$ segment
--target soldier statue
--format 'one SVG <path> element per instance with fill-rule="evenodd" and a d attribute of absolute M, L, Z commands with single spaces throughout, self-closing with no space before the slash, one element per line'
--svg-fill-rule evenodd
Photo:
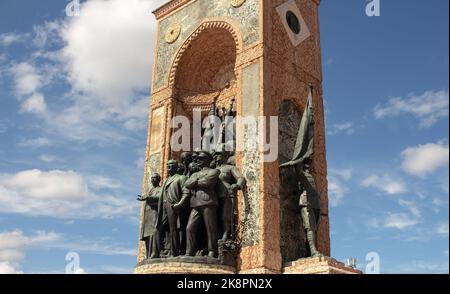
<path fill-rule="evenodd" d="M 181 203 L 182 203 L 189 198 L 189 190 L 185 189 L 184 187 L 187 177 L 178 174 L 179 163 L 175 160 L 170 160 L 167 164 L 169 176 L 168 178 L 164 183 L 162 187 L 160 200 L 158 204 L 158 215 L 155 227 L 158 232 L 158 238 L 162 238 L 161 237 L 168 227 L 169 233 L 166 241 L 167 245 L 170 249 L 170 256 L 175 257 L 180 255 L 180 238 L 179 217 L 182 207 Z M 154 242 L 156 246 L 154 254 L 152 252 L 152 258 L 156 258 L 160 257 L 161 248 L 160 247 L 161 242 L 159 241 Z"/>
<path fill-rule="evenodd" d="M 158 213 L 158 203 L 160 198 L 160 194 L 161 188 L 160 189 L 161 176 L 156 173 L 152 175 L 151 180 L 152 187 L 149 190 L 144 196 L 139 195 L 137 199 L 138 201 L 145 202 L 143 222 L 141 228 L 140 240 L 145 242 L 145 247 L 146 251 L 145 255 L 145 259 L 148 259 L 152 250 L 153 239 L 155 235 L 154 230 L 154 226 Z"/>
<path fill-rule="evenodd" d="M 314 118 L 313 114 L 312 93 L 313 90 L 311 86 L 307 103 L 301 122 L 293 157 L 291 161 L 281 165 L 280 168 L 292 167 L 298 177 L 298 184 L 301 193 L 299 203 L 303 225 L 307 238 L 310 251 L 312 257 L 324 256 L 317 248 L 316 244 L 317 240 L 317 234 L 320 221 L 321 212 L 320 199 L 315 182 L 315 180 L 311 172 L 312 164 L 311 158 L 314 152 Z"/>
<path fill-rule="evenodd" d="M 195 256 L 199 247 L 200 234 L 201 230 L 201 225 L 204 224 L 206 230 L 208 253 L 209 257 L 217 258 L 218 254 L 218 226 L 217 222 L 218 218 L 217 214 L 218 206 L 218 197 L 215 190 L 220 175 L 220 171 L 215 169 L 211 169 L 210 165 L 213 159 L 211 154 L 207 152 L 200 152 L 196 159 L 196 163 L 201 170 L 193 174 L 185 183 L 185 187 L 191 190 L 190 205 L 192 209 L 187 226 L 187 241 L 186 256 Z"/>
<path fill-rule="evenodd" d="M 238 190 L 243 190 L 246 182 L 245 179 L 236 166 L 227 163 L 227 152 L 223 151 L 216 151 L 214 156 L 217 167 L 216 167 L 220 172 L 217 189 L 219 201 L 219 214 L 222 227 L 222 237 L 221 239 L 224 243 L 229 238 L 233 239 L 234 203 L 235 196 Z"/>
<path fill-rule="evenodd" d="M 184 166 L 185 170 L 184 171 L 184 175 L 188 177 L 190 176 L 189 166 L 193 161 L 193 154 L 189 152 L 183 152 L 180 157 L 181 165 Z"/>

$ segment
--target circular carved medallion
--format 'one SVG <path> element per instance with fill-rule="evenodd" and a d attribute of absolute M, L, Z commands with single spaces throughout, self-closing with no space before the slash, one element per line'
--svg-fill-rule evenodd
<path fill-rule="evenodd" d="M 245 3 L 246 0 L 231 0 L 231 5 L 236 8 L 240 7 L 241 6 Z"/>
<path fill-rule="evenodd" d="M 181 26 L 178 24 L 174 24 L 170 26 L 167 31 L 165 37 L 166 42 L 170 44 L 175 42 L 178 38 L 180 36 L 181 30 Z"/>

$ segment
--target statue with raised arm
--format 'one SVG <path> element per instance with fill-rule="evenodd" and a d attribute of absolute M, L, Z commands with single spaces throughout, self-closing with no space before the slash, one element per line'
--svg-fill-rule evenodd
<path fill-rule="evenodd" d="M 152 187 L 149 190 L 144 196 L 139 195 L 137 200 L 145 203 L 143 221 L 141 227 L 140 240 L 145 242 L 145 247 L 146 251 L 145 255 L 145 259 L 148 259 L 152 250 L 153 238 L 155 237 L 154 228 L 155 222 L 158 215 L 158 203 L 160 198 L 161 186 L 160 188 L 161 176 L 156 173 L 152 175 L 151 180 Z"/>
<path fill-rule="evenodd" d="M 209 167 L 213 158 L 211 154 L 207 152 L 200 152 L 196 159 L 196 163 L 201 170 L 192 174 L 185 184 L 186 188 L 191 190 L 190 205 L 192 209 L 187 226 L 187 243 L 186 256 L 195 256 L 199 248 L 199 244 L 201 228 L 201 224 L 206 228 L 208 255 L 210 257 L 217 258 L 218 254 L 218 229 L 217 218 L 218 198 L 216 192 L 216 186 L 220 175 L 220 171 Z"/>
<path fill-rule="evenodd" d="M 301 121 L 296 144 L 292 160 L 280 166 L 282 168 L 293 168 L 298 177 L 298 183 L 301 195 L 300 196 L 299 205 L 301 212 L 301 216 L 306 234 L 310 251 L 312 257 L 324 256 L 317 248 L 317 234 L 320 221 L 321 212 L 320 197 L 317 191 L 315 180 L 311 172 L 312 164 L 311 158 L 314 152 L 314 125 L 313 106 L 312 102 L 313 96 L 311 87 L 309 91 L 309 95 L 306 107 Z"/>

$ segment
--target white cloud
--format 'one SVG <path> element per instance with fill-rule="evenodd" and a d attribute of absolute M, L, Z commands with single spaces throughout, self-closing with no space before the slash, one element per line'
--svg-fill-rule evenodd
<path fill-rule="evenodd" d="M 55 156 L 46 154 L 43 154 L 39 156 L 39 160 L 44 161 L 42 162 L 50 163 L 55 161 L 59 159 Z"/>
<path fill-rule="evenodd" d="M 53 21 L 48 21 L 41 25 L 35 25 L 33 28 L 34 35 L 33 42 L 34 45 L 39 48 L 43 48 L 45 46 L 50 42 L 51 44 L 55 42 L 55 40 L 59 40 L 60 36 L 61 23 L 57 20 Z"/>
<path fill-rule="evenodd" d="M 400 198 L 399 203 L 400 205 L 408 210 L 411 214 L 413 216 L 418 219 L 421 217 L 421 212 L 417 205 L 414 201 L 409 201 L 401 199 Z"/>
<path fill-rule="evenodd" d="M 51 141 L 50 140 L 46 138 L 40 137 L 41 138 L 29 139 L 23 140 L 17 144 L 19 147 L 28 148 L 37 148 L 49 146 L 51 145 Z"/>
<path fill-rule="evenodd" d="M 61 236 L 53 232 L 38 231 L 33 235 L 29 237 L 25 236 L 19 229 L 14 231 L 6 232 L 0 232 L 0 274 L 19 274 L 24 272 L 17 269 L 21 264 L 25 256 L 25 252 L 28 247 L 42 246 L 50 242 L 58 241 Z"/>
<path fill-rule="evenodd" d="M 34 93 L 21 104 L 21 112 L 30 113 L 42 116 L 44 117 L 47 116 L 47 108 L 45 100 L 43 95 L 39 93 Z"/>
<path fill-rule="evenodd" d="M 122 187 L 120 183 L 116 180 L 103 176 L 91 176 L 88 178 L 89 182 L 89 186 L 93 188 L 94 189 L 117 189 Z"/>
<path fill-rule="evenodd" d="M 415 217 L 409 214 L 405 213 L 393 213 L 388 215 L 383 224 L 384 228 L 392 228 L 402 230 L 406 229 L 410 227 L 414 226 L 419 223 L 419 220 Z"/>
<path fill-rule="evenodd" d="M 135 248 L 126 248 L 116 243 L 109 238 L 98 238 L 94 240 L 90 240 L 83 236 L 78 236 L 74 237 L 69 235 L 65 235 L 53 232 L 39 231 L 34 232 L 34 234 L 27 236 L 20 230 L 5 232 L 0 232 L 0 274 L 19 274 L 24 272 L 19 270 L 25 257 L 27 250 L 31 248 L 44 249 L 56 249 L 72 251 L 80 253 L 86 253 L 110 256 L 116 255 L 131 256 L 136 256 Z M 76 270 L 75 274 L 87 274 L 86 269 L 80 268 Z"/>
<path fill-rule="evenodd" d="M 39 170 L 29 170 L 0 178 L 0 184 L 7 189 L 16 191 L 19 195 L 25 195 L 31 199 L 39 200 L 52 199 L 58 200 L 69 199 L 76 201 L 87 198 L 88 193 L 87 186 L 84 182 L 82 177 L 74 172 L 70 171 L 61 171 L 57 170 L 48 172 L 44 172 Z"/>
<path fill-rule="evenodd" d="M 81 274 L 88 274 L 83 268 L 79 268 L 75 270 L 74 274 L 78 274 L 76 275 Z"/>
<path fill-rule="evenodd" d="M 403 151 L 402 154 L 403 160 L 402 167 L 404 171 L 412 175 L 422 177 L 428 175 L 436 170 L 441 167 L 448 166 L 449 162 L 449 147 L 448 143 L 440 142 L 436 143 L 429 143 L 424 145 L 420 145 L 415 147 L 410 147 Z"/>
<path fill-rule="evenodd" d="M 91 97 L 97 98 L 97 103 L 102 103 L 111 107 L 117 107 L 128 105 L 134 90 L 148 89 L 151 73 L 152 51 L 151 45 L 155 40 L 150 38 L 154 35 L 154 19 L 150 13 L 151 5 L 150 1 L 134 0 L 125 1 L 117 0 L 108 1 L 88 1 L 83 4 L 79 17 L 68 18 L 61 32 L 66 45 L 62 52 L 69 63 L 69 77 L 76 90 L 86 93 Z"/>
<path fill-rule="evenodd" d="M 20 271 L 18 270 L 12 265 L 8 262 L 0 262 L 0 274 L 4 274 L 8 275 L 15 274 L 23 274 L 23 271 Z"/>
<path fill-rule="evenodd" d="M 447 222 L 448 223 L 443 223 L 439 224 L 437 228 L 436 229 L 436 233 L 441 236 L 448 237 L 449 235 L 449 223 Z"/>
<path fill-rule="evenodd" d="M 449 264 L 448 260 L 440 261 L 435 262 L 427 260 L 428 261 L 420 260 L 416 260 L 403 264 L 399 264 L 390 269 L 388 273 L 399 274 L 449 274 Z"/>
<path fill-rule="evenodd" d="M 386 106 L 377 105 L 374 110 L 374 114 L 377 119 L 396 116 L 403 114 L 409 114 L 414 116 L 420 120 L 420 125 L 423 127 L 429 127 L 433 125 L 441 119 L 449 115 L 449 91 L 428 91 L 420 95 L 411 95 L 405 98 L 399 97 L 391 98 Z"/>
<path fill-rule="evenodd" d="M 69 139 L 83 142 L 90 140 L 105 142 L 117 142 L 125 139 L 124 133 L 128 131 L 139 131 L 146 128 L 149 103 L 148 96 L 144 97 L 149 91 L 153 58 L 153 49 L 155 41 L 156 23 L 151 11 L 167 1 L 164 0 L 119 0 L 97 1 L 90 0 L 82 3 L 80 16 L 46 22 L 33 28 L 33 35 L 30 39 L 36 50 L 28 61 L 15 64 L 9 72 L 15 79 L 16 93 L 22 104 L 24 98 L 35 95 L 22 105 L 22 110 L 36 114 L 47 114 L 44 116 L 48 132 L 55 132 Z M 46 86 L 52 86 L 53 78 L 67 82 L 72 89 L 60 95 L 62 103 L 53 105 L 57 101 L 49 101 L 42 88 Z"/>
<path fill-rule="evenodd" d="M 79 17 L 67 18 L 63 24 L 60 34 L 65 45 L 60 52 L 60 62 L 65 65 L 67 79 L 72 87 L 73 104 L 54 116 L 48 123 L 52 126 L 61 130 L 63 134 L 69 135 L 71 139 L 83 141 L 92 139 L 103 141 L 116 141 L 124 139 L 110 122 L 118 123 L 123 128 L 134 131 L 146 128 L 149 101 L 148 97 L 141 97 L 139 93 L 149 93 L 153 56 L 153 48 L 155 41 L 155 21 L 150 11 L 166 1 L 131 0 L 127 1 L 115 0 L 107 1 L 89 1 L 82 4 Z"/>
<path fill-rule="evenodd" d="M 368 188 L 376 188 L 390 195 L 401 194 L 407 191 L 407 190 L 404 184 L 400 181 L 395 180 L 390 177 L 386 175 L 382 177 L 381 177 L 377 175 L 372 175 L 368 177 L 362 182 L 362 186 Z"/>
<path fill-rule="evenodd" d="M 19 43 L 25 41 L 28 36 L 27 34 L 9 33 L 2 33 L 4 34 L 0 34 L 0 45 L 6 47 L 11 45 L 15 43 Z"/>
<path fill-rule="evenodd" d="M 338 135 L 343 133 L 348 135 L 352 135 L 356 132 L 355 127 L 353 122 L 343 122 L 345 123 L 334 124 L 328 132 L 329 135 Z"/>
<path fill-rule="evenodd" d="M 336 178 L 330 177 L 329 176 L 328 185 L 328 190 L 330 202 L 331 206 L 334 207 L 338 206 L 339 204 L 343 199 L 345 195 L 346 190 L 345 189 L 342 185 Z"/>
<path fill-rule="evenodd" d="M 34 114 L 43 117 L 47 117 L 47 107 L 44 96 L 44 95 L 38 91 L 49 81 L 45 81 L 40 72 L 29 62 L 24 62 L 17 64 L 13 64 L 9 71 L 12 75 L 15 81 L 15 93 L 21 104 L 20 107 L 20 112 Z"/>
<path fill-rule="evenodd" d="M 347 191 L 346 185 L 341 182 L 345 181 L 349 181 L 352 177 L 353 172 L 352 169 L 345 169 L 339 170 L 333 169 L 329 169 L 328 176 L 328 192 L 331 206 L 336 207 L 341 203 L 344 198 Z"/>
<path fill-rule="evenodd" d="M 373 219 L 369 221 L 369 226 L 377 228 L 383 227 L 384 228 L 391 229 L 404 230 L 413 227 L 421 222 L 422 214 L 419 208 L 415 202 L 401 199 L 398 202 L 400 206 L 407 210 L 407 212 L 403 212 L 395 213 L 389 212 L 386 217 L 379 219 Z"/>
<path fill-rule="evenodd" d="M 40 75 L 38 71 L 31 63 L 27 62 L 22 62 L 18 64 L 13 64 L 10 69 L 10 72 L 13 76 L 15 80 L 15 90 L 17 95 L 21 96 L 30 95 L 37 91 L 43 84 L 43 79 Z"/>
<path fill-rule="evenodd" d="M 0 175 L 0 212 L 11 213 L 33 216 L 44 216 L 67 219 L 75 219 L 110 218 L 121 216 L 131 215 L 137 204 L 127 199 L 109 195 L 100 195 L 95 193 L 88 187 L 86 179 L 80 175 L 72 171 L 62 171 L 56 170 L 47 172 L 38 170 L 28 170 L 12 174 L 6 174 Z"/>

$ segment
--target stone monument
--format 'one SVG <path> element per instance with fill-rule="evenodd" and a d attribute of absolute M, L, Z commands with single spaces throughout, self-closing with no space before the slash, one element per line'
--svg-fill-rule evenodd
<path fill-rule="evenodd" d="M 153 12 L 157 20 L 157 37 L 154 57 L 148 135 L 143 186 L 142 191 L 150 191 L 152 175 L 159 173 L 164 180 L 159 195 L 143 195 L 140 199 L 159 199 L 157 224 L 147 224 L 145 202 L 141 211 L 141 229 L 153 225 L 153 235 L 139 238 L 138 257 L 135 273 L 180 273 L 184 274 L 211 273 L 227 274 L 336 273 L 361 273 L 331 258 L 328 207 L 327 174 L 319 22 L 319 0 L 171 0 Z M 278 127 L 275 138 L 277 155 L 274 160 L 267 160 L 265 144 L 269 139 L 269 117 L 275 117 Z M 173 147 L 180 139 L 175 135 L 179 130 L 174 117 L 186 117 L 192 128 L 184 132 L 189 139 L 183 151 Z M 254 125 L 243 124 L 238 117 L 266 118 L 256 120 Z M 218 128 L 219 138 L 208 151 L 209 139 Z M 196 117 L 207 123 L 196 126 Z M 157 248 L 156 252 L 147 252 L 150 248 Z M 235 134 L 227 136 L 229 129 Z"/>

